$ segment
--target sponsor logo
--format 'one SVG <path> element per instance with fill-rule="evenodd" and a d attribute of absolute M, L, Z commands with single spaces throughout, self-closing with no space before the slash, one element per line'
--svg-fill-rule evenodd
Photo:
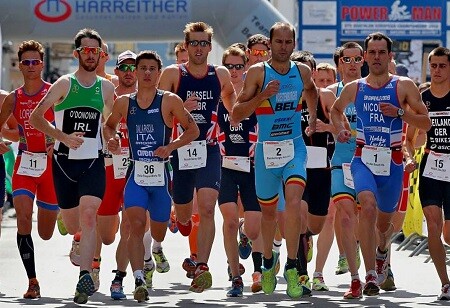
<path fill-rule="evenodd" d="M 71 16 L 72 12 L 72 8 L 69 3 L 65 0 L 43 0 L 38 2 L 35 6 L 34 13 L 38 19 L 46 22 L 53 23 L 61 22 L 67 19 Z"/>

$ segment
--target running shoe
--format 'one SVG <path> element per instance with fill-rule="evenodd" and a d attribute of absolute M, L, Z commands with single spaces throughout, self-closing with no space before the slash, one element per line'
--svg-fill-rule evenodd
<path fill-rule="evenodd" d="M 450 300 L 450 286 L 449 284 L 445 284 L 441 289 L 441 293 L 439 297 L 438 296 L 438 300 L 446 300 L 446 301 Z"/>
<path fill-rule="evenodd" d="M 144 277 L 147 288 L 152 288 L 152 280 L 153 274 L 155 270 L 155 264 L 153 260 L 149 261 L 151 262 L 146 262 L 143 269 Z"/>
<path fill-rule="evenodd" d="M 31 278 L 33 279 L 29 279 L 29 284 L 28 289 L 24 295 L 22 296 L 27 299 L 32 299 L 39 298 L 41 297 L 40 292 L 40 288 L 38 280 L 35 278 Z"/>
<path fill-rule="evenodd" d="M 246 259 L 251 255 L 252 251 L 252 244 L 251 242 L 245 234 L 243 229 L 244 219 L 245 218 L 241 218 L 239 224 L 239 238 L 240 238 L 238 247 L 239 249 L 239 255 L 241 259 Z"/>
<path fill-rule="evenodd" d="M 194 278 L 195 274 L 196 267 L 197 265 L 195 261 L 196 260 L 195 256 L 191 255 L 191 257 L 189 258 L 184 259 L 183 264 L 182 262 L 182 267 L 186 272 L 186 277 L 192 279 Z"/>
<path fill-rule="evenodd" d="M 380 289 L 384 290 L 385 291 L 393 291 L 397 289 L 395 285 L 394 277 L 390 267 L 388 264 L 387 272 L 387 276 L 384 282 L 380 285 Z"/>
<path fill-rule="evenodd" d="M 338 265 L 336 268 L 335 274 L 338 275 L 346 273 L 349 271 L 348 262 L 346 257 L 344 256 L 339 256 Z"/>
<path fill-rule="evenodd" d="M 140 303 L 148 300 L 149 298 L 149 293 L 146 286 L 146 282 L 139 278 L 136 278 L 135 281 L 135 290 L 133 291 L 134 299 L 138 301 L 138 303 Z"/>
<path fill-rule="evenodd" d="M 242 297 L 243 295 L 243 282 L 241 277 L 239 276 L 232 279 L 232 284 L 231 288 L 227 293 L 227 297 Z"/>
<path fill-rule="evenodd" d="M 369 274 L 367 275 L 366 276 L 366 282 L 363 289 L 363 294 L 368 296 L 372 296 L 379 295 L 379 288 L 377 284 L 377 278 L 375 275 Z"/>
<path fill-rule="evenodd" d="M 57 220 L 57 225 L 59 233 L 64 236 L 68 234 L 68 232 L 66 228 L 62 219 L 61 213 L 58 213 Z"/>
<path fill-rule="evenodd" d="M 239 264 L 239 276 L 241 276 L 245 273 L 245 269 L 244 264 L 243 266 L 240 262 Z M 228 265 L 227 269 L 229 278 L 229 281 L 232 281 L 232 274 L 230 266 Z"/>
<path fill-rule="evenodd" d="M 292 268 L 288 270 L 284 269 L 284 279 L 285 277 L 287 283 L 287 287 L 286 292 L 289 297 L 294 298 L 299 298 L 303 296 L 303 292 L 304 288 L 301 284 L 300 285 L 298 272 L 296 268 Z M 264 286 L 263 284 L 263 288 L 264 290 Z"/>
<path fill-rule="evenodd" d="M 123 290 L 122 282 L 117 280 L 113 280 L 110 288 L 111 296 L 112 299 L 114 300 L 118 300 L 125 299 L 126 297 Z"/>
<path fill-rule="evenodd" d="M 88 299 L 88 297 L 92 295 L 95 291 L 95 287 L 91 275 L 87 273 L 82 276 L 79 280 L 77 284 L 76 289 L 74 300 L 74 302 L 79 304 L 83 304 L 87 303 Z"/>
<path fill-rule="evenodd" d="M 251 289 L 253 293 L 256 293 L 262 290 L 261 281 L 262 274 L 259 272 L 254 272 L 252 275 L 252 279 L 253 283 L 252 284 Z"/>
<path fill-rule="evenodd" d="M 169 271 L 170 270 L 170 266 L 168 261 L 165 256 L 161 246 L 157 251 L 153 251 L 152 253 L 156 263 L 156 271 L 160 273 L 165 273 Z"/>
<path fill-rule="evenodd" d="M 189 290 L 193 292 L 200 293 L 209 288 L 212 286 L 212 277 L 210 271 L 209 273 L 209 268 L 206 264 L 202 264 L 197 266 L 193 280 L 189 289 Z"/>
<path fill-rule="evenodd" d="M 329 291 L 329 289 L 327 285 L 326 285 L 324 281 L 323 276 L 316 276 L 318 277 L 314 277 L 313 280 L 312 288 L 316 291 Z"/>
<path fill-rule="evenodd" d="M 298 279 L 299 284 L 302 286 L 302 295 L 303 297 L 307 297 L 311 296 L 311 284 L 309 280 L 309 276 L 307 275 L 300 275 Z"/>
<path fill-rule="evenodd" d="M 74 235 L 74 238 L 72 242 L 72 246 L 69 254 L 69 258 L 71 262 L 74 266 L 80 266 L 81 259 L 80 252 L 80 244 L 79 240 L 77 241 Z"/>
<path fill-rule="evenodd" d="M 278 274 L 280 270 L 281 265 L 280 264 L 280 252 L 275 251 L 273 252 L 277 255 L 277 259 L 275 267 L 275 275 L 279 275 Z"/>
<path fill-rule="evenodd" d="M 177 220 L 176 223 L 178 229 L 181 234 L 186 237 L 190 235 L 192 228 L 192 222 L 190 219 L 186 226 Z"/>
<path fill-rule="evenodd" d="M 262 270 L 261 284 L 263 292 L 266 294 L 272 294 L 274 291 L 276 287 L 277 282 L 276 273 L 276 264 L 278 260 L 279 254 L 278 254 L 274 251 L 272 251 L 272 255 L 273 261 L 272 267 L 268 269 L 264 267 L 264 261 L 261 268 Z"/>
<path fill-rule="evenodd" d="M 387 276 L 387 253 L 383 255 L 377 252 L 376 255 L 376 263 L 377 281 L 377 285 L 379 285 L 380 286 L 385 280 Z"/>
<path fill-rule="evenodd" d="M 349 291 L 345 292 L 344 295 L 344 299 L 355 299 L 362 298 L 362 285 L 360 280 L 358 279 L 354 279 L 351 281 L 351 285 Z"/>
<path fill-rule="evenodd" d="M 313 257 L 313 238 L 312 236 L 308 236 L 307 239 L 307 244 L 306 255 L 307 263 L 311 262 L 311 261 Z"/>
<path fill-rule="evenodd" d="M 173 233 L 177 233 L 178 231 L 178 229 L 176 221 L 176 216 L 174 208 L 172 208 L 170 215 L 170 220 L 169 218 L 168 226 L 169 230 Z"/>

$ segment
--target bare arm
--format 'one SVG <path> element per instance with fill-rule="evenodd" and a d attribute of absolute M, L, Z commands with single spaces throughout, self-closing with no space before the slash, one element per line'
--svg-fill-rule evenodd
<path fill-rule="evenodd" d="M 308 135 L 313 134 L 316 130 L 317 111 L 318 103 L 318 90 L 312 78 L 312 73 L 309 67 L 302 63 L 297 63 L 298 68 L 299 67 L 301 75 L 303 82 L 303 97 L 305 98 L 309 115 L 309 126 Z"/>
<path fill-rule="evenodd" d="M 0 114 L 0 127 L 2 127 L 2 131 L 3 133 L 3 128 L 6 122 L 12 113 L 13 111 L 14 97 L 14 93 L 9 94 L 9 95 L 5 92 L 2 91 L 0 94 L 1 111 Z M 0 140 L 0 154 L 4 154 L 10 150 L 7 144 L 6 145 L 2 138 Z"/>
<path fill-rule="evenodd" d="M 115 88 L 113 83 L 105 79 L 105 80 L 102 81 L 102 92 L 104 100 L 103 117 L 106 120 L 112 110 L 114 101 L 114 94 Z"/>
<path fill-rule="evenodd" d="M 55 104 L 63 99 L 68 91 L 70 86 L 70 82 L 67 76 L 62 76 L 52 85 L 47 93 L 33 111 L 30 116 L 30 124 L 47 135 L 64 143 L 68 147 L 72 149 L 76 149 L 83 143 L 83 139 L 81 137 L 84 133 L 79 133 L 66 134 L 54 126 L 48 121 L 44 117 L 45 112 Z"/>
<path fill-rule="evenodd" d="M 173 92 L 175 91 L 178 84 L 174 81 L 179 79 L 178 78 L 178 66 L 174 65 L 171 65 L 166 68 L 165 68 L 161 74 L 158 88 L 162 90 Z"/>
<path fill-rule="evenodd" d="M 222 86 L 221 93 L 222 100 L 225 107 L 228 111 L 230 114 L 236 101 L 236 95 L 234 87 L 231 81 L 231 76 L 229 71 L 223 66 L 219 66 L 218 68 L 217 66 L 217 71 L 220 82 Z"/>
<path fill-rule="evenodd" d="M 345 127 L 345 122 L 343 118 L 344 111 L 348 104 L 355 100 L 356 93 L 357 87 L 356 89 L 357 83 L 355 82 L 351 82 L 346 85 L 343 89 L 340 95 L 336 100 L 332 106 L 330 114 L 331 116 L 331 120 L 336 130 L 337 134 L 337 140 L 340 142 L 346 142 L 351 138 L 351 133 L 348 128 Z"/>
<path fill-rule="evenodd" d="M 245 79 L 243 88 L 237 99 L 236 103 L 233 107 L 231 116 L 235 122 L 239 122 L 250 116 L 263 101 L 268 99 L 279 91 L 279 81 L 273 80 L 268 83 L 265 89 L 258 93 L 258 90 L 262 87 L 264 72 L 264 68 L 262 64 L 257 64 L 249 68 Z"/>
<path fill-rule="evenodd" d="M 330 114 L 331 107 L 336 99 L 336 97 L 332 91 L 325 89 L 319 89 L 319 93 L 321 105 L 323 105 L 319 107 L 324 108 L 325 115 L 329 118 L 330 118 L 330 122 L 331 123 L 327 124 L 317 119 L 316 123 L 316 131 L 319 132 L 329 132 L 333 134 L 337 134 L 338 133 L 335 128 L 331 121 Z"/>
<path fill-rule="evenodd" d="M 416 167 L 416 163 L 414 159 L 414 155 L 415 149 L 414 144 L 419 131 L 418 129 L 410 125 L 407 125 L 406 136 L 402 148 L 404 160 L 406 162 L 405 167 L 405 171 L 409 172 L 413 172 Z"/>
<path fill-rule="evenodd" d="M 129 95 L 125 95 L 117 98 L 113 105 L 112 111 L 105 121 L 103 128 L 104 137 L 107 143 L 108 149 L 112 153 L 117 153 L 120 149 L 120 143 L 119 136 L 115 133 L 117 133 L 118 124 L 122 118 L 126 118 L 128 108 L 129 100 Z"/>
<path fill-rule="evenodd" d="M 193 119 L 190 113 L 184 108 L 183 103 L 180 97 L 172 93 L 167 93 L 167 91 L 164 95 L 163 100 L 167 100 L 163 103 L 166 105 L 163 109 L 165 121 L 169 120 L 173 117 L 179 121 L 184 130 L 182 134 L 177 138 L 168 144 L 169 145 L 159 147 L 155 150 L 154 154 L 159 157 L 163 158 L 167 158 L 173 151 L 187 144 L 196 139 L 199 135 L 199 129 L 197 125 Z"/>

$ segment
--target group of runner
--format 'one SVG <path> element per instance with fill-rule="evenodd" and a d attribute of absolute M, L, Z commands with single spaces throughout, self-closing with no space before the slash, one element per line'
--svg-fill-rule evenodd
<path fill-rule="evenodd" d="M 74 236 L 70 260 L 81 269 L 73 301 L 83 305 L 99 287 L 101 244 L 111 244 L 120 228 L 120 239 L 116 255 L 117 268 L 110 289 L 112 299 L 126 299 L 122 283 L 129 262 L 135 279 L 134 299 L 140 302 L 148 300 L 154 271 L 165 272 L 171 269 L 161 246 L 168 228 L 188 237 L 193 232 L 189 254 L 182 266 L 192 280 L 190 291 L 201 292 L 211 287 L 213 282 L 208 263 L 215 234 L 214 214 L 217 202 L 223 218 L 223 235 L 231 285 L 226 296 L 239 297 L 243 295 L 242 266 L 238 259 L 251 256 L 254 264 L 251 291 L 272 294 L 276 288 L 281 238 L 285 238 L 287 254 L 283 275 L 287 283 L 286 294 L 292 298 L 310 296 L 312 291 L 328 291 L 322 272 L 333 238 L 333 225 L 341 253 L 337 275 L 350 271 L 351 283 L 343 298 L 350 299 L 379 294 L 380 287 L 389 291 L 396 290 L 389 260 L 390 238 L 402 223 L 401 202 L 404 174 L 415 170 L 414 149 L 418 133 L 428 134 L 420 170 L 419 194 L 427 221 L 430 253 L 442 283 L 441 299 L 450 300 L 450 288 L 442 239 L 450 243 L 448 231 L 450 192 L 448 170 L 450 164 L 447 131 L 450 127 L 449 95 L 450 85 L 450 50 L 439 46 L 429 54 L 431 86 L 421 94 L 412 79 L 389 73 L 389 64 L 393 57 L 391 39 L 382 33 L 371 33 L 362 46 L 355 42 L 346 43 L 334 52 L 336 68 L 328 64 L 317 64 L 312 53 L 295 51 L 295 30 L 292 25 L 280 22 L 274 24 L 268 37 L 257 33 L 245 43 L 235 43 L 224 51 L 221 65 L 208 64 L 208 56 L 212 47 L 213 28 L 203 22 L 191 22 L 184 28 L 184 41 L 176 47 L 177 63 L 164 68 L 160 57 L 155 51 L 123 52 L 117 58 L 114 77 L 103 72 L 109 58 L 107 46 L 95 29 L 82 29 L 76 34 L 74 56 L 78 61 L 78 70 L 61 77 L 52 85 L 42 80 L 44 49 L 40 43 L 32 40 L 20 43 L 18 54 L 24 85 L 5 96 L 0 115 L 3 138 L 19 142 L 19 151 L 13 175 L 13 195 L 17 218 L 17 245 L 30 283 L 24 298 L 40 298 L 31 233 L 33 204 L 36 199 L 39 236 L 46 240 L 51 239 L 59 209 L 65 230 Z M 319 233 L 316 266 L 311 282 L 306 268 L 311 254 L 311 236 Z M 362 252 L 366 273 L 363 283 L 359 276 L 359 248 Z M 369 75 L 361 79 L 361 68 L 365 61 L 369 67 Z M 1 141 L 0 153 L 9 152 L 8 141 Z"/>

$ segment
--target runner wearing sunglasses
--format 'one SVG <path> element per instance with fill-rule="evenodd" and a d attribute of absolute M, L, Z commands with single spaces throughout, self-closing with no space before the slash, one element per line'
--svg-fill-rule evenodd
<path fill-rule="evenodd" d="M 99 34 L 95 30 L 89 29 L 82 29 L 76 34 L 74 55 L 79 61 L 78 69 L 74 73 L 62 76 L 53 84 L 48 93 L 34 110 L 30 118 L 30 122 L 35 128 L 56 139 L 54 150 L 53 172 L 56 194 L 66 229 L 72 235 L 81 229 L 82 235 L 80 242 L 80 273 L 74 299 L 76 303 L 86 303 L 88 299 L 95 291 L 95 286 L 91 276 L 93 258 L 97 240 L 96 221 L 96 213 L 104 195 L 105 185 L 105 175 L 104 160 L 101 155 L 102 147 L 101 129 L 102 115 L 106 118 L 112 107 L 114 96 L 114 85 L 103 78 L 96 75 L 96 69 L 99 63 L 102 40 Z M 45 111 L 55 108 L 55 127 L 44 117 Z"/>

